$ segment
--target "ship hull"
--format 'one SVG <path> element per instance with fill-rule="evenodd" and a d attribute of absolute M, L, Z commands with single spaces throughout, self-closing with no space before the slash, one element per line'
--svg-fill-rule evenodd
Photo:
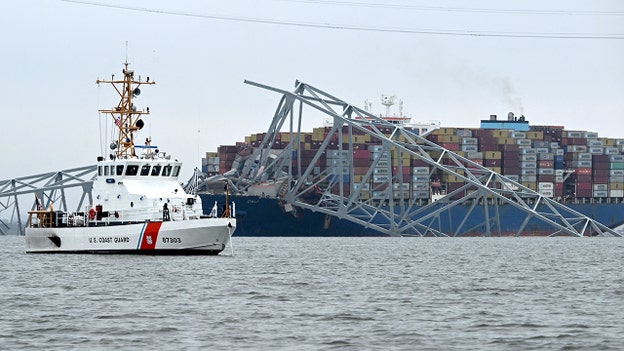
<path fill-rule="evenodd" d="M 236 203 L 237 236 L 292 236 L 307 237 L 326 236 L 330 237 L 387 236 L 385 234 L 373 229 L 349 221 L 310 210 L 298 209 L 294 212 L 286 212 L 278 203 L 276 199 L 257 196 L 230 196 L 228 201 Z M 460 231 L 456 232 L 457 226 L 471 209 L 470 205 L 460 205 L 453 208 L 450 214 L 444 212 L 441 216 L 441 227 L 437 229 L 450 236 L 475 236 L 488 235 L 485 226 L 478 226 L 483 220 L 483 207 L 475 207 Z M 565 205 L 609 227 L 614 228 L 624 223 L 624 204 L 568 204 Z M 526 216 L 523 212 L 510 205 L 502 205 L 498 207 L 500 228 L 492 225 L 489 236 L 509 236 L 516 235 L 521 227 Z M 552 234 L 555 229 L 537 220 L 531 219 L 522 232 L 522 236 L 544 236 Z M 216 201 L 220 205 L 225 202 L 225 197 L 220 195 L 201 194 L 204 207 L 211 205 Z M 494 213 L 494 207 L 490 206 L 489 213 Z"/>
<path fill-rule="evenodd" d="M 236 227 L 236 219 L 218 218 L 181 221 L 153 222 L 99 226 L 75 227 L 27 228 L 25 233 L 26 253 L 111 253 L 134 254 L 195 254 L 214 255 L 218 254 L 224 249 Z"/>

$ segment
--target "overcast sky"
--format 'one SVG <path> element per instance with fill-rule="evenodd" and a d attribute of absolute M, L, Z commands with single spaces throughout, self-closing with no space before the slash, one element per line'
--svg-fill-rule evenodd
<path fill-rule="evenodd" d="M 216 151 L 217 145 L 232 144 L 251 134 L 267 130 L 280 96 L 242 83 L 246 79 L 290 90 L 296 78 L 363 108 L 365 99 L 373 100 L 373 112 L 382 112 L 380 94 L 395 95 L 404 102 L 404 111 L 416 121 L 440 120 L 442 126 L 475 127 L 491 114 L 523 113 L 532 124 L 564 125 L 569 129 L 597 131 L 600 136 L 624 137 L 624 2 L 615 0 L 498 1 L 490 0 L 461 1 L 303 0 L 155 1 L 115 0 L 69 1 L 53 0 L 1 1 L 0 6 L 2 133 L 3 164 L 0 179 L 5 179 L 92 164 L 101 153 L 100 128 L 111 121 L 96 110 L 115 106 L 119 99 L 109 86 L 94 84 L 97 78 L 119 77 L 126 57 L 137 74 L 156 80 L 156 85 L 144 87 L 136 103 L 140 108 L 149 106 L 152 113 L 137 140 L 151 135 L 153 143 L 185 163 L 184 177 L 188 177 L 206 151 Z M 322 120 L 308 120 L 307 131 L 321 124 Z"/>

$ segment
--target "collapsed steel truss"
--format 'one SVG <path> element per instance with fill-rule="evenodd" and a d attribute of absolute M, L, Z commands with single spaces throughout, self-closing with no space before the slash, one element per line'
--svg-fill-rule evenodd
<path fill-rule="evenodd" d="M 54 204 L 56 210 L 68 211 L 66 190 L 70 188 L 82 188 L 82 193 L 79 197 L 76 211 L 84 210 L 83 205 L 86 197 L 89 204 L 92 203 L 91 192 L 93 184 L 93 180 L 96 175 L 96 165 L 54 172 L 50 172 L 6 180 L 0 180 L 0 214 L 10 212 L 9 218 L 0 218 L 0 234 L 6 235 L 11 226 L 6 221 L 7 219 L 12 223 L 17 221 L 19 233 L 24 236 L 24 228 L 26 224 L 22 220 L 21 216 L 20 199 L 28 205 L 28 209 L 32 210 L 39 206 L 47 208 Z"/>
<path fill-rule="evenodd" d="M 392 236 L 454 236 L 478 232 L 488 235 L 501 235 L 499 205 L 514 206 L 525 218 L 515 234 L 522 235 L 531 221 L 542 221 L 552 228 L 551 235 L 590 236 L 622 236 L 613 230 L 521 184 L 450 151 L 418 135 L 408 128 L 391 123 L 298 80 L 293 92 L 247 81 L 251 85 L 283 94 L 270 126 L 260 145 L 244 164 L 238 178 L 233 180 L 236 188 L 243 190 L 254 184 L 270 180 L 285 179 L 278 196 L 285 204 L 324 213 L 354 222 Z M 403 189 L 409 189 L 409 177 L 389 169 L 384 173 L 389 175 L 385 181 L 372 181 L 378 167 L 410 166 L 410 157 L 428 164 L 430 171 L 428 176 L 443 173 L 463 180 L 463 186 L 448 192 L 436 202 L 412 199 Z M 322 154 L 335 149 L 341 155 L 352 155 L 354 148 L 354 132 L 359 135 L 366 134 L 377 144 L 382 146 L 381 152 L 372 157 L 369 169 L 358 182 L 354 182 L 354 168 L 350 157 L 338 167 L 318 167 Z M 319 111 L 333 119 L 333 124 L 310 163 L 301 163 L 302 138 L 301 134 L 304 107 Z M 272 148 L 281 132 L 289 135 L 289 143 L 277 152 Z M 455 212 L 466 214 L 461 218 L 453 218 L 453 208 L 457 206 L 468 206 L 469 210 Z M 391 153 L 398 164 L 380 163 L 384 153 Z M 466 223 L 475 223 L 474 216 L 480 216 L 477 225 L 467 229 Z M 370 184 L 370 198 L 360 196 Z M 331 146 L 331 139 L 340 141 Z M 319 195 L 311 198 L 310 193 Z"/>

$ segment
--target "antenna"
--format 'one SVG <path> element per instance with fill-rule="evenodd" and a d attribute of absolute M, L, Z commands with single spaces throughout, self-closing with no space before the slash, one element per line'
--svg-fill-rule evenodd
<path fill-rule="evenodd" d="M 390 96 L 382 94 L 381 97 L 381 101 L 382 105 L 386 106 L 386 116 L 390 116 L 390 107 L 394 105 L 395 103 L 396 96 Z"/>
<path fill-rule="evenodd" d="M 127 65 L 128 61 L 128 41 L 125 41 L 125 45 L 126 53 L 125 62 Z"/>

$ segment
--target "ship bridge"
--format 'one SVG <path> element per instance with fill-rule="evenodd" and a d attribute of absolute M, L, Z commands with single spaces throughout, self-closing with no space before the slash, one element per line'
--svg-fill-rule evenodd
<path fill-rule="evenodd" d="M 306 209 L 354 222 L 390 236 L 422 236 L 503 235 L 500 224 L 507 219 L 499 214 L 503 205 L 516 208 L 513 220 L 519 222 L 512 235 L 530 235 L 535 222 L 540 222 L 540 228 L 547 227 L 549 235 L 590 236 L 620 236 L 622 235 L 590 218 L 503 175 L 472 161 L 425 138 L 421 131 L 403 125 L 392 123 L 301 81 L 296 82 L 294 91 L 288 91 L 252 82 L 245 83 L 282 95 L 268 130 L 259 143 L 240 163 L 240 167 L 228 173 L 232 189 L 249 192 L 254 186 L 269 183 L 278 184 L 278 199 L 286 212 L 295 212 L 299 209 Z M 319 113 L 333 122 L 309 135 L 302 132 L 306 116 L 311 115 L 317 121 Z M 440 179 L 453 179 L 453 187 L 443 185 Z"/>

